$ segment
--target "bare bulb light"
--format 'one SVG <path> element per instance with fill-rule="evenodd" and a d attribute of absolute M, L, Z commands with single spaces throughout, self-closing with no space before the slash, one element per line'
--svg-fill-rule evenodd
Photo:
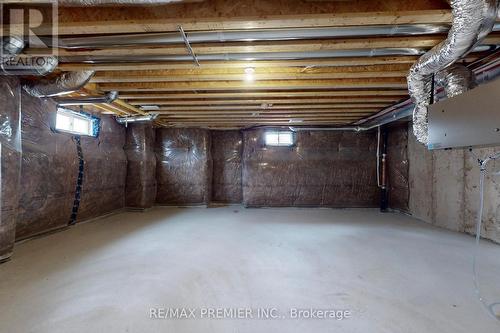
<path fill-rule="evenodd" d="M 255 70 L 253 67 L 248 67 L 244 69 L 245 73 L 245 80 L 248 81 L 252 81 L 254 80 L 254 76 Z"/>

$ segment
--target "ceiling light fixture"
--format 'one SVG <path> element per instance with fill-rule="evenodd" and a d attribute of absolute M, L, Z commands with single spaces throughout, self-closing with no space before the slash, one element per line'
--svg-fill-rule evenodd
<path fill-rule="evenodd" d="M 245 80 L 248 81 L 252 81 L 254 80 L 254 76 L 255 70 L 253 67 L 248 67 L 244 69 L 245 73 Z"/>

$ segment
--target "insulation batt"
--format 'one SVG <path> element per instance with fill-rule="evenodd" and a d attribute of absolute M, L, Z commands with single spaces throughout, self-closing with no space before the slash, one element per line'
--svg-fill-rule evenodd
<path fill-rule="evenodd" d="M 156 139 L 155 150 L 157 161 L 157 192 L 156 203 L 166 205 L 191 205 L 208 204 L 210 200 L 211 189 L 212 161 L 210 151 L 210 131 L 202 129 L 184 128 L 158 128 L 156 134 Z"/>
<path fill-rule="evenodd" d="M 391 126 L 388 130 L 387 164 L 388 196 L 389 194 L 389 208 L 407 212 L 409 211 L 409 197 L 410 193 L 409 184 L 409 171 L 408 148 L 408 133 L 406 124 Z"/>
<path fill-rule="evenodd" d="M 134 208 L 149 208 L 154 205 L 156 198 L 156 158 L 154 150 L 155 132 L 151 123 L 129 123 L 127 129 L 126 144 L 124 148 L 126 153 L 128 162 L 127 169 L 126 192 L 126 206 Z"/>
<path fill-rule="evenodd" d="M 76 146 L 71 135 L 54 131 L 56 104 L 49 99 L 43 100 L 24 93 L 22 98 L 23 108 L 22 122 L 23 146 L 20 209 L 17 225 L 16 238 L 21 239 L 66 226 L 71 215 L 78 173 L 78 160 Z M 99 216 L 124 207 L 124 198 L 126 170 L 126 157 L 123 148 L 125 141 L 125 129 L 110 116 L 101 115 L 101 132 L 98 138 L 82 137 L 81 141 L 84 163 L 83 184 L 77 221 L 81 221 Z"/>
<path fill-rule="evenodd" d="M 242 164 L 243 142 L 243 136 L 242 131 L 232 130 L 230 131 L 212 131 L 212 146 L 213 174 L 212 201 L 219 203 L 242 203 Z"/>
<path fill-rule="evenodd" d="M 264 143 L 265 129 L 244 131 L 243 174 L 243 203 L 248 207 L 271 206 L 351 207 L 378 207 L 380 196 L 376 181 L 376 136 L 375 132 L 305 131 L 296 132 L 296 144 L 291 147 L 266 147 Z"/>
<path fill-rule="evenodd" d="M 21 94 L 20 84 L 17 78 L 0 77 L 0 162 L 1 166 L 0 181 L 1 190 L 0 197 L 1 206 L 0 215 L 0 261 L 8 258 L 11 254 L 13 248 L 15 237 L 16 220 L 18 212 L 18 207 L 21 164 L 21 139 L 20 126 L 21 106 L 20 102 Z"/>

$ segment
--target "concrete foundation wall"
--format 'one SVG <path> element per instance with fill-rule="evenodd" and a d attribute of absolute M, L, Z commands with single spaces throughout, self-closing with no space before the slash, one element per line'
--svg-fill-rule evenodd
<path fill-rule="evenodd" d="M 410 185 L 409 212 L 414 216 L 426 222 L 445 228 L 456 231 L 474 234 L 479 204 L 479 168 L 476 156 L 482 157 L 500 150 L 500 147 L 480 148 L 475 148 L 472 153 L 465 149 L 439 150 L 429 151 L 421 144 L 417 142 L 410 125 L 408 132 L 409 181 Z M 483 220 L 482 236 L 500 243 L 500 176 L 490 176 L 485 179 L 485 200 Z M 500 163 L 491 162 L 490 169 L 500 170 Z"/>

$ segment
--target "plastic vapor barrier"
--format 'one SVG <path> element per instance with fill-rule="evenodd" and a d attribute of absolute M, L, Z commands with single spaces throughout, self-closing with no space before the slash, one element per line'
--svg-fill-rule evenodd
<path fill-rule="evenodd" d="M 21 143 L 20 123 L 21 109 L 20 99 L 21 93 L 21 88 L 17 78 L 0 77 L 0 187 L 1 185 L 0 200 L 1 205 L 0 214 L 0 261 L 6 259 L 11 255 L 15 240 L 16 220 L 18 212 L 19 188 L 20 173 Z"/>
<path fill-rule="evenodd" d="M 156 198 L 156 159 L 154 151 L 155 132 L 151 123 L 129 123 L 126 132 L 126 145 L 124 147 L 128 162 L 126 184 L 126 206 L 136 208 L 148 208 L 154 205 Z"/>
<path fill-rule="evenodd" d="M 22 119 L 23 147 L 21 186 L 21 195 L 19 203 L 19 216 L 17 227 L 16 238 L 22 239 L 51 230 L 67 226 L 71 218 L 79 169 L 79 162 L 76 143 L 73 135 L 55 131 L 56 106 L 53 101 L 36 98 L 22 93 L 23 113 Z M 76 218 L 77 221 L 93 218 L 124 206 L 124 196 L 126 169 L 126 157 L 122 148 L 125 142 L 125 129 L 110 116 L 101 115 L 101 129 L 99 137 L 81 137 L 81 144 L 84 163 L 82 190 L 80 197 L 80 204 Z"/>
<path fill-rule="evenodd" d="M 405 211 L 409 211 L 409 171 L 408 148 L 408 137 L 407 124 L 397 126 L 388 128 L 387 161 L 387 175 L 388 185 L 389 207 L 395 209 Z"/>
<path fill-rule="evenodd" d="M 157 167 L 156 171 L 157 181 L 157 190 L 156 203 L 167 205 L 187 205 L 208 204 L 210 200 L 211 188 L 212 162 L 210 154 L 210 131 L 201 129 L 183 128 L 159 128 L 156 132 L 156 140 L 155 149 L 157 161 Z"/>
<path fill-rule="evenodd" d="M 294 133 L 295 137 L 295 144 L 291 147 L 278 147 L 266 146 L 264 142 L 265 132 L 270 128 L 244 131 L 243 174 L 243 202 L 247 207 L 274 206 L 378 207 L 380 195 L 376 182 L 376 132 L 302 131 Z"/>
<path fill-rule="evenodd" d="M 212 131 L 212 148 L 213 170 L 212 201 L 218 203 L 242 203 L 242 170 L 243 134 L 239 131 Z"/>
<path fill-rule="evenodd" d="M 19 217 L 17 225 L 16 237 L 22 239 L 46 231 L 66 226 L 69 220 L 73 204 L 77 174 L 77 160 L 76 149 L 71 136 L 53 132 L 50 125 L 55 123 L 55 112 L 55 104 L 49 100 L 42 100 L 23 93 L 22 98 L 23 111 L 22 118 L 23 151 L 22 162 L 21 193 L 19 205 Z"/>
<path fill-rule="evenodd" d="M 125 144 L 125 127 L 117 123 L 112 115 L 99 115 L 101 122 L 101 129 L 98 138 L 82 136 L 81 141 L 84 163 L 84 171 L 83 188 L 79 212 L 77 220 L 82 221 L 100 216 L 125 207 L 125 185 L 127 169 L 127 158 L 123 148 Z M 72 154 L 76 155 L 76 149 Z M 73 171 L 77 174 L 77 168 Z"/>

